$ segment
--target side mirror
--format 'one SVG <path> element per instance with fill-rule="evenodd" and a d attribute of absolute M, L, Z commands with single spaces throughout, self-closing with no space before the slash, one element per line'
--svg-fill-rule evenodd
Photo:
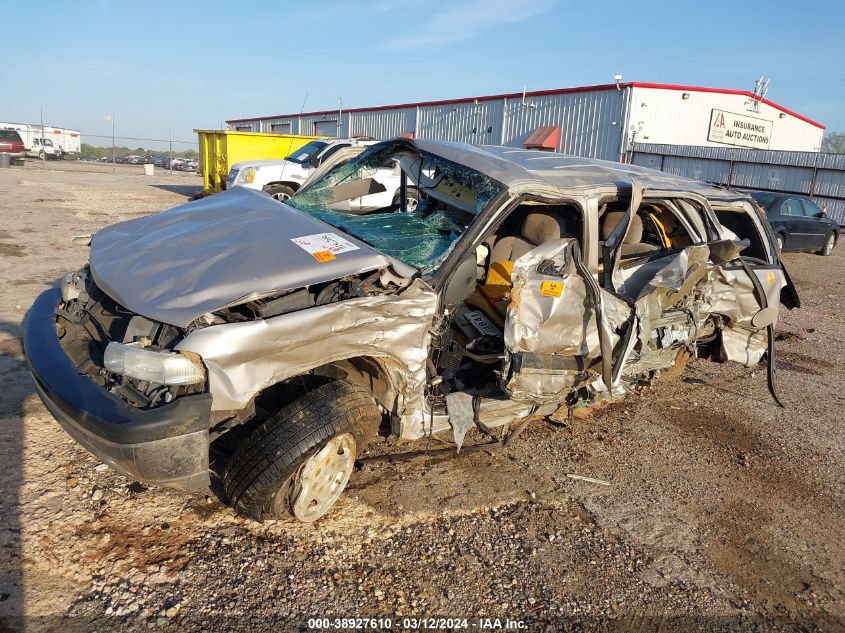
<path fill-rule="evenodd" d="M 817 218 L 822 218 L 826 217 L 826 213 L 823 211 L 819 211 L 813 216 Z"/>
<path fill-rule="evenodd" d="M 314 154 L 309 160 L 309 166 L 317 168 L 320 164 L 320 160 L 318 156 Z"/>

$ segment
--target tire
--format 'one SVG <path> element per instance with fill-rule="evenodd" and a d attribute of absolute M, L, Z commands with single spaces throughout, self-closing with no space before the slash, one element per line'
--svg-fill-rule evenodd
<path fill-rule="evenodd" d="M 45 154 L 43 150 L 40 150 L 38 154 L 38 159 L 42 160 L 45 158 Z"/>
<path fill-rule="evenodd" d="M 783 251 L 784 239 L 782 235 L 780 234 L 776 234 L 775 238 L 776 248 L 778 253 L 784 252 Z"/>
<path fill-rule="evenodd" d="M 836 242 L 836 233 L 830 233 L 821 249 L 816 252 L 819 255 L 826 256 L 830 256 L 834 249 Z"/>
<path fill-rule="evenodd" d="M 407 211 L 410 212 L 415 211 L 418 204 L 421 198 L 419 191 L 414 187 L 407 187 L 406 191 L 408 200 Z M 401 192 L 397 192 L 393 200 L 393 204 L 396 205 L 401 203 Z"/>
<path fill-rule="evenodd" d="M 263 190 L 276 200 L 282 202 L 284 202 L 292 197 L 295 193 L 291 187 L 284 185 L 276 184 L 266 186 Z"/>
<path fill-rule="evenodd" d="M 372 396 L 367 390 L 348 382 L 339 380 L 329 382 L 299 396 L 255 429 L 238 447 L 224 471 L 223 490 L 229 502 L 237 512 L 258 520 L 292 515 L 304 522 L 316 520 L 327 513 L 346 486 L 355 458 L 375 435 L 381 422 L 381 414 Z M 321 456 L 342 463 L 344 472 L 324 485 L 334 486 L 320 498 L 320 503 L 309 511 L 303 508 L 304 483 L 310 465 Z M 333 456 L 330 448 L 336 445 L 343 447 L 344 453 Z M 318 466 L 313 474 L 320 475 Z"/>

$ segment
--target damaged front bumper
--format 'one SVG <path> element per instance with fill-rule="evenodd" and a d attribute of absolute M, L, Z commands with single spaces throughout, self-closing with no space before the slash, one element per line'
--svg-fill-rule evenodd
<path fill-rule="evenodd" d="M 89 377 L 79 372 L 64 352 L 57 336 L 54 310 L 61 300 L 60 290 L 56 288 L 44 292 L 37 298 L 26 319 L 24 349 L 38 395 L 58 422 L 77 442 L 121 474 L 151 484 L 182 489 L 195 489 L 208 486 L 209 424 L 212 395 L 207 393 L 180 397 L 168 404 L 148 410 L 138 409 L 94 383 Z"/>

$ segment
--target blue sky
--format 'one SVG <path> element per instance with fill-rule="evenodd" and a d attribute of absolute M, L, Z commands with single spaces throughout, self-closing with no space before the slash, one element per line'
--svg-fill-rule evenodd
<path fill-rule="evenodd" d="M 92 144 L 110 144 L 91 135 L 112 133 L 103 115 L 114 111 L 118 135 L 166 139 L 171 120 L 174 140 L 194 140 L 193 128 L 219 128 L 225 119 L 299 111 L 307 92 L 306 110 L 331 109 L 342 96 L 345 108 L 518 91 L 607 83 L 620 71 L 627 80 L 750 89 L 761 73 L 771 78 L 768 98 L 825 124 L 829 131 L 845 130 L 845 47 L 842 36 L 845 2 L 833 0 L 811 3 L 708 0 L 704 2 L 521 0 L 373 0 L 280 2 L 96 1 L 0 1 L 4 21 L 3 62 L 0 66 L 0 121 L 37 122 L 42 104 L 46 123 L 83 130 Z"/>

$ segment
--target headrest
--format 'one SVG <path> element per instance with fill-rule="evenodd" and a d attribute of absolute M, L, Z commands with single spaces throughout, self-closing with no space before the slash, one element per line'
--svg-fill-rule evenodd
<path fill-rule="evenodd" d="M 540 210 L 527 213 L 523 220 L 521 232 L 523 237 L 534 244 L 539 245 L 551 240 L 559 239 L 566 234 L 566 228 L 564 220 L 556 213 L 548 211 L 538 211 Z"/>
<path fill-rule="evenodd" d="M 611 211 L 605 213 L 602 219 L 602 239 L 606 241 L 613 230 L 625 214 L 625 212 L 619 211 Z M 628 244 L 641 242 L 643 234 L 643 226 L 641 218 L 637 215 L 634 215 L 623 243 Z"/>

